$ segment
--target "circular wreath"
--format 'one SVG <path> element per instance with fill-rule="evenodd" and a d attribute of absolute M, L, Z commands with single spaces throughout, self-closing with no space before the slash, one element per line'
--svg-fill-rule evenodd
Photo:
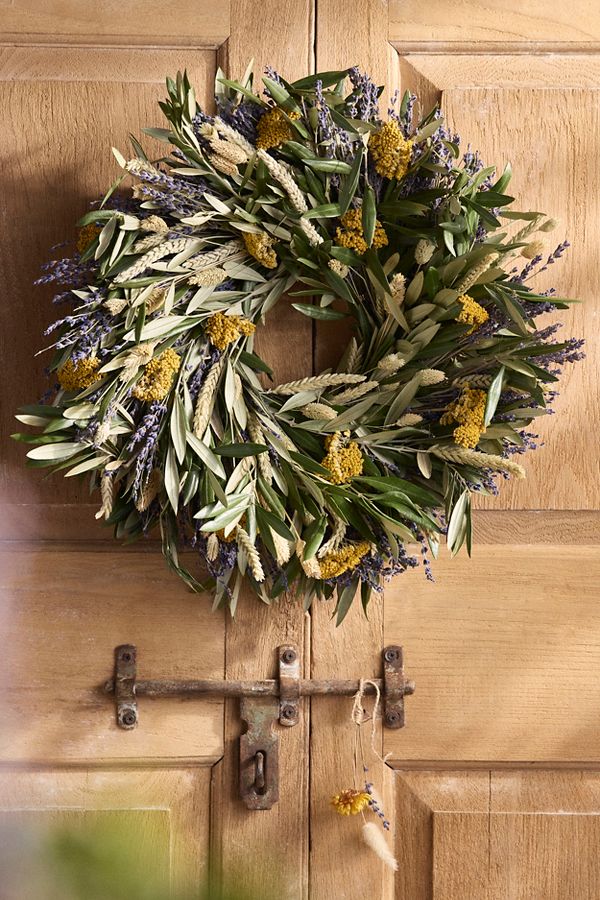
<path fill-rule="evenodd" d="M 234 609 L 244 576 L 265 603 L 294 587 L 310 602 L 337 592 L 337 619 L 341 622 L 359 588 L 364 607 L 385 579 L 417 564 L 406 546 L 421 541 L 425 571 L 443 533 L 452 553 L 471 541 L 470 494 L 497 492 L 494 476 L 524 476 L 515 456 L 536 443 L 527 426 L 548 410 L 560 365 L 581 358 L 580 340 L 554 341 L 557 325 L 535 324 L 540 314 L 566 307 L 567 300 L 531 289 L 528 279 L 563 254 L 565 241 L 546 260 L 540 239 L 557 224 L 538 212 L 510 212 L 509 167 L 498 177 L 448 131 L 438 108 L 415 122 L 413 94 L 394 100 L 386 122 L 378 114 L 378 86 L 356 69 L 318 74 L 289 83 L 268 69 L 262 97 L 253 92 L 251 71 L 238 83 L 217 73 L 215 117 L 201 111 L 185 73 L 167 81 L 168 97 L 160 106 L 170 126 L 145 131 L 171 146 L 166 157 L 152 163 L 134 139 L 135 159 L 114 152 L 124 172 L 98 207 L 82 217 L 75 256 L 50 263 L 41 281 L 67 285 L 55 300 L 73 303 L 73 309 L 52 326 L 56 390 L 45 402 L 24 408 L 18 419 L 42 433 L 16 436 L 38 446 L 28 452 L 31 464 L 66 470 L 66 477 L 89 473 L 102 498 L 99 516 L 114 525 L 117 538 L 135 538 L 160 525 L 166 560 L 194 590 L 213 590 L 216 604 Z M 350 320 L 355 331 L 336 369 L 274 386 L 268 365 L 254 352 L 254 332 L 283 296 L 300 314 L 319 320 Z M 196 578 L 177 554 L 183 545 L 198 551 L 210 578 Z M 127 174 L 135 180 L 131 198 L 115 192 Z"/>

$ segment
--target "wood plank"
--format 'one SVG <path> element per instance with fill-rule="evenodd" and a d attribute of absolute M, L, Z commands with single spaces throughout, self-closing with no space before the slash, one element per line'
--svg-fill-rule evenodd
<path fill-rule="evenodd" d="M 500 498 L 478 498 L 479 508 L 597 510 L 600 502 L 600 462 L 597 454 L 590 451 L 600 424 L 600 410 L 586 399 L 600 392 L 600 342 L 596 325 L 598 303 L 594 274 L 600 264 L 600 246 L 593 223 L 600 221 L 600 198 L 596 189 L 597 175 L 594 161 L 599 151 L 600 115 L 597 90 L 589 90 L 592 81 L 598 84 L 600 57 L 537 58 L 489 57 L 414 54 L 399 63 L 404 86 L 417 88 L 431 103 L 438 95 L 450 126 L 461 134 L 464 142 L 481 151 L 483 160 L 495 163 L 500 170 L 509 159 L 515 173 L 510 187 L 519 208 L 542 209 L 561 223 L 552 234 L 542 234 L 547 255 L 566 237 L 573 246 L 566 256 L 531 282 L 541 291 L 555 286 L 559 296 L 570 296 L 582 300 L 568 311 L 541 317 L 539 328 L 557 320 L 564 324 L 556 339 L 563 340 L 573 336 L 586 338 L 586 361 L 575 366 L 566 366 L 558 388 L 560 393 L 553 406 L 557 415 L 536 421 L 529 430 L 538 434 L 544 446 L 522 458 L 528 473 L 526 482 L 501 483 Z M 532 143 L 543 141 L 544 152 L 531 153 Z M 535 123 L 536 132 L 523 127 L 523 122 Z"/>
<path fill-rule="evenodd" d="M 184 699 L 141 699 L 139 727 L 127 733 L 116 726 L 114 703 L 99 687 L 112 675 L 115 645 L 130 643 L 137 644 L 139 678 L 223 678 L 224 659 L 223 616 L 211 612 L 209 598 L 191 594 L 167 569 L 159 551 L 100 552 L 57 549 L 50 545 L 28 550 L 14 545 L 0 559 L 0 676 L 4 687 L 0 699 L 0 760 L 43 763 L 130 759 L 195 758 L 214 761 L 223 753 L 222 704 L 214 700 Z"/>
<path fill-rule="evenodd" d="M 387 898 L 393 895 L 393 875 L 361 841 L 361 817 L 349 819 L 337 815 L 330 805 L 331 795 L 346 787 L 361 787 L 365 772 L 355 770 L 355 744 L 357 728 L 351 721 L 352 699 L 312 698 L 311 755 L 311 895 L 316 898 L 337 897 L 352 900 L 369 896 Z M 343 11 L 336 0 L 320 0 L 318 8 L 317 71 L 327 71 L 357 64 L 387 89 L 380 106 L 385 110 L 389 93 L 394 89 L 397 70 L 395 54 L 386 42 L 385 5 L 357 0 L 345 1 Z M 368 678 L 380 675 L 383 640 L 382 604 L 375 598 L 366 621 L 357 598 L 355 605 L 338 629 L 331 619 L 333 604 L 319 603 L 312 607 L 312 678 Z M 345 337 L 339 328 L 322 328 L 319 322 L 316 329 L 315 368 L 317 372 L 336 362 L 343 349 Z M 391 802 L 388 772 L 370 749 L 370 722 L 360 728 L 370 775 L 388 809 Z M 381 756 L 382 738 L 379 727 L 373 744 Z"/>
<path fill-rule="evenodd" d="M 600 41 L 600 16 L 595 0 L 577 0 L 568 7 L 560 4 L 549 5 L 542 0 L 485 0 L 462 0 L 459 7 L 447 5 L 441 0 L 423 4 L 416 0 L 389 0 L 389 40 L 401 42 L 438 43 L 460 42 L 474 44 L 487 41 L 500 42 L 504 45 L 522 44 L 526 46 L 531 42 L 559 42 L 565 45 Z"/>
<path fill-rule="evenodd" d="M 160 123 L 161 115 L 156 103 L 163 95 L 163 77 L 181 66 L 181 55 L 172 51 L 146 51 L 72 49 L 68 51 L 21 48 L 0 53 L 0 107 L 3 111 L 2 153 L 7 162 L 2 171 L 3 199 L 0 220 L 4 240 L 0 274 L 9 302 L 3 304 L 0 314 L 0 373 L 7 397 L 0 414 L 1 451 L 0 480 L 0 502 L 10 505 L 2 517 L 6 536 L 20 538 L 40 536 L 39 523 L 45 521 L 45 504 L 55 507 L 50 514 L 57 535 L 78 539 L 81 535 L 78 517 L 72 522 L 68 504 L 90 503 L 86 485 L 77 479 L 64 479 L 61 474 L 47 478 L 38 470 L 25 469 L 25 448 L 7 438 L 18 426 L 13 417 L 20 404 L 35 402 L 49 386 L 43 371 L 49 356 L 35 357 L 35 353 L 50 342 L 43 335 L 44 328 L 64 310 L 53 306 L 50 298 L 62 288 L 31 287 L 54 244 L 77 238 L 74 224 L 114 179 L 118 170 L 109 148 L 113 144 L 128 153 L 130 131 L 140 136 L 141 126 Z M 211 104 L 215 62 L 214 53 L 194 51 L 185 60 L 202 102 Z M 107 533 L 91 516 L 86 533 L 101 537 Z M 162 155 L 165 149 L 157 141 L 144 140 L 150 154 Z M 10 517 L 11 508 L 27 506 L 14 520 Z M 67 505 L 63 516 L 55 509 L 57 501 Z M 67 248 L 53 255 L 73 252 Z"/>
<path fill-rule="evenodd" d="M 277 896 L 284 900 L 299 900 L 308 896 L 308 739 L 310 724 L 308 710 L 304 710 L 299 724 L 289 730 L 276 725 L 280 738 L 280 800 L 271 810 L 249 813 L 239 800 L 238 785 L 237 741 L 241 728 L 237 703 L 226 703 L 225 754 L 222 764 L 214 770 L 213 834 L 216 867 L 221 872 L 225 889 L 237 894 L 241 882 L 250 896 Z M 265 65 L 270 64 L 285 77 L 293 80 L 313 71 L 314 0 L 265 0 L 261 5 L 243 0 L 233 0 L 231 7 L 232 25 L 231 34 L 218 59 L 231 77 L 240 77 L 250 58 L 254 58 L 258 87 L 260 73 Z M 309 675 L 308 621 L 297 598 L 283 597 L 268 609 L 248 591 L 241 597 L 234 621 L 226 620 L 226 675 L 228 679 L 273 677 L 277 670 L 277 647 L 284 643 L 296 645 L 300 655 L 301 671 Z M 310 372 L 312 353 L 312 331 L 305 317 L 294 314 L 282 299 L 269 318 L 264 337 L 259 340 L 260 351 L 273 366 L 278 380 L 302 377 Z"/>
<path fill-rule="evenodd" d="M 137 895 L 142 883 L 155 896 L 166 896 L 171 885 L 179 896 L 193 896 L 208 875 L 209 853 L 208 817 L 204 814 L 210 803 L 210 767 L 175 769 L 112 769 L 108 771 L 83 769 L 31 771 L 0 771 L 0 870 L 3 874 L 2 900 L 45 900 L 49 897 L 72 896 L 65 875 L 77 872 L 92 896 L 126 897 L 128 889 Z M 51 848 L 61 855 L 57 857 L 49 854 Z"/>
<path fill-rule="evenodd" d="M 600 661 L 600 555 L 596 547 L 491 545 L 475 548 L 473 558 L 440 559 L 435 566 L 436 584 L 429 584 L 419 570 L 402 575 L 385 593 L 385 640 L 405 645 L 407 670 L 418 686 L 415 695 L 407 700 L 407 724 L 403 732 L 384 732 L 384 749 L 396 759 L 425 760 L 581 761 L 598 759 L 600 689 L 596 675 Z"/>
<path fill-rule="evenodd" d="M 12 41 L 23 43 L 53 43 L 64 42 L 99 45 L 103 44 L 150 45 L 173 45 L 189 47 L 217 47 L 228 37 L 230 26 L 228 0 L 204 0 L 200 3 L 190 0 L 180 0 L 176 11 L 159 0 L 105 0 L 101 3 L 83 5 L 77 0 L 46 0 L 41 4 L 35 0 L 12 0 L 0 9 L 0 32 L 3 42 Z"/>

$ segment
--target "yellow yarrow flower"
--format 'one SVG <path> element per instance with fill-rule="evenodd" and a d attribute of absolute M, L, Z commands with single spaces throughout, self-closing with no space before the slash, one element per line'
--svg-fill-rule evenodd
<path fill-rule="evenodd" d="M 96 357 L 89 357 L 76 360 L 68 359 L 57 371 L 58 380 L 62 388 L 67 391 L 74 391 L 88 388 L 98 379 L 97 370 L 100 363 Z"/>
<path fill-rule="evenodd" d="M 486 430 L 484 422 L 487 393 L 481 390 L 477 390 L 465 387 L 459 399 L 449 405 L 440 420 L 440 424 L 458 423 L 458 427 L 454 429 L 453 434 L 454 441 L 459 445 L 469 449 L 476 447 L 481 436 Z"/>
<path fill-rule="evenodd" d="M 346 789 L 337 794 L 332 798 L 331 802 L 337 813 L 344 816 L 357 815 L 367 806 L 370 800 L 370 795 L 363 791 L 359 791 L 354 789 Z"/>
<path fill-rule="evenodd" d="M 80 228 L 76 244 L 76 248 L 79 253 L 83 254 L 102 231 L 102 227 L 92 223 Z"/>
<path fill-rule="evenodd" d="M 300 118 L 300 114 L 295 111 L 285 112 L 278 107 L 274 107 L 266 112 L 257 123 L 257 134 L 256 147 L 259 149 L 268 149 L 279 146 L 293 137 L 293 132 L 288 120 L 295 120 Z"/>
<path fill-rule="evenodd" d="M 362 224 L 362 209 L 349 209 L 340 219 L 343 228 L 337 227 L 335 240 L 338 245 L 354 250 L 359 254 L 365 253 L 368 248 L 364 235 Z M 376 220 L 375 229 L 372 246 L 376 249 L 388 245 L 388 240 L 387 235 L 380 222 Z"/>
<path fill-rule="evenodd" d="M 460 312 L 455 320 L 460 323 L 472 325 L 468 333 L 472 333 L 489 319 L 489 315 L 486 309 L 476 301 L 468 294 L 462 294 L 457 298 L 462 307 Z"/>
<path fill-rule="evenodd" d="M 204 325 L 204 330 L 213 345 L 218 349 L 222 351 L 231 343 L 239 338 L 242 334 L 248 336 L 254 333 L 256 325 L 243 318 L 235 315 L 229 316 L 219 312 L 210 317 Z"/>
<path fill-rule="evenodd" d="M 354 544 L 347 544 L 338 550 L 325 554 L 319 561 L 321 578 L 325 580 L 337 577 L 345 572 L 353 569 L 359 564 L 363 557 L 372 551 L 370 543 L 364 541 Z"/>
<path fill-rule="evenodd" d="M 329 470 L 331 483 L 340 484 L 349 482 L 352 477 L 362 474 L 363 468 L 363 457 L 357 443 L 353 441 L 344 446 L 341 432 L 337 432 L 325 439 L 325 447 L 328 452 L 321 462 L 322 466 Z M 344 436 L 349 436 L 346 432 Z"/>
<path fill-rule="evenodd" d="M 142 376 L 133 389 L 133 396 L 143 401 L 150 402 L 163 399 L 169 392 L 172 386 L 174 377 L 180 366 L 181 360 L 179 355 L 170 347 L 158 356 L 150 360 L 144 367 Z"/>
<path fill-rule="evenodd" d="M 368 147 L 375 163 L 375 168 L 378 174 L 385 178 L 398 180 L 403 179 L 409 168 L 412 150 L 412 141 L 404 138 L 396 121 L 391 119 L 383 125 L 381 129 L 370 137 Z"/>
<path fill-rule="evenodd" d="M 259 234 L 246 232 L 242 235 L 247 252 L 266 268 L 277 268 L 277 258 L 273 247 L 276 242 L 272 237 L 264 232 Z"/>

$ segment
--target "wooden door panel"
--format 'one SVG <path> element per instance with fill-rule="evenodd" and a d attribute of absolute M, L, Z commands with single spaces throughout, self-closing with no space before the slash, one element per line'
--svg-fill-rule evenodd
<path fill-rule="evenodd" d="M 406 668 L 419 687 L 407 703 L 407 726 L 400 732 L 385 731 L 384 749 L 396 759 L 483 760 L 598 760 L 600 748 L 600 688 L 596 674 L 600 665 L 600 554 L 597 547 L 572 544 L 562 545 L 476 545 L 473 557 L 449 559 L 446 555 L 435 563 L 435 584 L 428 583 L 420 569 L 406 574 L 385 592 L 385 635 L 388 643 L 401 639 L 406 649 Z"/>
<path fill-rule="evenodd" d="M 600 250 L 595 230 L 588 225 L 600 219 L 600 198 L 595 160 L 600 152 L 600 91 L 600 57 L 593 55 L 542 58 L 484 55 L 430 55 L 415 53 L 404 56 L 400 61 L 403 87 L 415 89 L 427 105 L 440 100 L 449 127 L 474 149 L 480 150 L 483 162 L 497 165 L 500 172 L 509 160 L 515 172 L 509 190 L 517 199 L 515 209 L 541 209 L 560 223 L 550 234 L 540 234 L 547 256 L 566 238 L 573 245 L 563 258 L 534 280 L 537 290 L 555 288 L 558 296 L 573 296 L 581 301 L 559 317 L 562 324 L 557 341 L 574 336 L 586 338 L 586 363 L 575 367 L 566 366 L 559 387 L 559 396 L 553 404 L 556 416 L 536 420 L 528 430 L 539 434 L 541 448 L 523 459 L 528 473 L 526 482 L 503 483 L 499 498 L 481 499 L 477 506 L 493 509 L 597 509 L 600 501 L 600 470 L 598 456 L 589 449 L 600 426 L 600 410 L 585 400 L 600 392 L 600 347 L 596 325 L 598 310 L 596 275 L 600 261 Z M 550 314 L 540 320 L 540 328 L 556 319 Z M 527 260 L 518 257 L 513 264 L 522 269 Z"/>
<path fill-rule="evenodd" d="M 148 896 L 169 896 L 172 888 L 175 896 L 193 896 L 208 876 L 209 856 L 209 819 L 211 770 L 208 765 L 173 769 L 93 769 L 0 771 L 0 851 L 1 895 L 4 900 L 68 900 L 73 883 L 68 880 L 69 873 L 79 877 L 80 888 L 72 896 L 125 897 L 127 884 L 136 892 L 143 883 Z"/>
<path fill-rule="evenodd" d="M 100 4 L 82 4 L 77 0 L 46 0 L 41 4 L 35 0 L 12 0 L 2 8 L 2 29 L 5 38 L 26 42 L 63 42 L 88 44 L 169 45 L 218 48 L 230 33 L 230 3 L 226 0 L 182 0 L 177 5 L 176 11 L 159 0 L 105 0 Z"/>
<path fill-rule="evenodd" d="M 440 0 L 433 0 L 425 5 L 416 0 L 389 0 L 389 39 L 393 42 L 433 46 L 464 45 L 471 47 L 492 42 L 507 46 L 522 46 L 526 53 L 539 44 L 557 44 L 566 49 L 583 46 L 600 39 L 600 25 L 597 6 L 593 0 L 577 0 L 567 6 L 559 3 L 548 4 L 542 0 L 463 0 L 459 11 Z"/>
<path fill-rule="evenodd" d="M 127 550 L 81 544 L 79 549 L 48 544 L 28 548 L 4 545 L 0 557 L 0 738 L 0 761 L 96 763 L 101 760 L 199 759 L 214 763 L 223 753 L 223 707 L 220 701 L 205 699 L 141 699 L 138 728 L 126 733 L 116 726 L 114 699 L 102 693 L 102 683 L 112 676 L 114 647 L 129 642 L 137 645 L 139 678 L 223 678 L 225 661 L 223 615 L 212 612 L 206 599 L 190 593 L 166 568 L 157 547 Z"/>
<path fill-rule="evenodd" d="M 80 479 L 44 478 L 41 472 L 24 468 L 24 446 L 7 439 L 17 425 L 13 417 L 18 406 L 36 401 L 50 386 L 43 372 L 47 357 L 33 357 L 52 340 L 43 331 L 64 309 L 52 305 L 51 298 L 64 288 L 52 285 L 32 287 L 53 246 L 66 240 L 71 245 L 54 253 L 70 255 L 76 236 L 75 222 L 88 210 L 91 202 L 100 199 L 120 172 L 110 150 L 111 144 L 130 154 L 129 132 L 141 137 L 141 127 L 161 123 L 157 100 L 163 96 L 164 74 L 176 72 L 183 62 L 178 51 L 152 50 L 22 47 L 0 49 L 0 111 L 4 124 L 1 145 L 3 196 L 1 218 L 3 238 L 0 277 L 9 301 L 1 305 L 0 367 L 7 400 L 2 406 L 1 419 L 3 465 L 0 471 L 0 539 L 105 539 L 111 532 L 95 521 L 86 485 Z M 187 51 L 185 61 L 202 103 L 211 105 L 216 59 L 214 51 Z M 144 138 L 149 154 L 164 155 L 164 145 Z"/>
<path fill-rule="evenodd" d="M 395 897 L 413 900 L 566 900 L 594 900 L 598 895 L 597 857 L 600 846 L 600 777 L 596 771 L 456 771 L 443 769 L 435 771 L 396 771 L 396 851 L 399 864 Z"/>

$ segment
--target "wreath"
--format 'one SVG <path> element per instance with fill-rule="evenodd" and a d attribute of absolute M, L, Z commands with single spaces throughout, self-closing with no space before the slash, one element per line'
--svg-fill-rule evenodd
<path fill-rule="evenodd" d="M 534 419 L 549 412 L 560 367 L 581 358 L 581 340 L 555 341 L 556 324 L 538 323 L 539 315 L 567 307 L 569 300 L 531 288 L 529 277 L 553 264 L 569 244 L 563 242 L 546 259 L 541 238 L 557 224 L 541 213 L 511 211 L 510 166 L 499 177 L 449 131 L 438 108 L 417 119 L 414 95 L 396 96 L 385 122 L 377 111 L 381 89 L 355 68 L 313 75 L 291 83 L 267 69 L 262 97 L 254 91 L 251 69 L 237 82 L 216 73 L 216 116 L 200 110 L 186 73 L 167 79 L 168 98 L 160 104 L 169 126 L 144 131 L 170 146 L 165 157 L 152 163 L 133 137 L 134 159 L 113 151 L 124 173 L 81 222 L 75 255 L 49 263 L 40 282 L 58 282 L 65 288 L 55 299 L 72 306 L 47 332 L 53 335 L 55 387 L 42 403 L 22 408 L 18 420 L 41 431 L 16 438 L 37 445 L 27 453 L 30 464 L 65 471 L 66 478 L 88 473 L 102 500 L 98 516 L 114 526 L 116 537 L 131 540 L 160 526 L 167 563 L 196 591 L 212 590 L 215 604 L 234 609 L 244 578 L 265 603 L 294 588 L 306 603 L 337 594 L 336 617 L 341 622 L 358 590 L 364 607 L 386 579 L 418 564 L 408 547 L 419 542 L 427 576 L 444 533 L 452 555 L 471 542 L 471 494 L 497 492 L 495 477 L 524 477 L 516 456 L 537 443 L 528 429 Z M 349 320 L 354 332 L 336 369 L 274 385 L 269 367 L 254 351 L 254 333 L 278 301 L 314 320 Z M 195 576 L 182 547 L 194 549 L 203 563 Z M 134 181 L 131 197 L 116 190 L 127 175 Z"/>

